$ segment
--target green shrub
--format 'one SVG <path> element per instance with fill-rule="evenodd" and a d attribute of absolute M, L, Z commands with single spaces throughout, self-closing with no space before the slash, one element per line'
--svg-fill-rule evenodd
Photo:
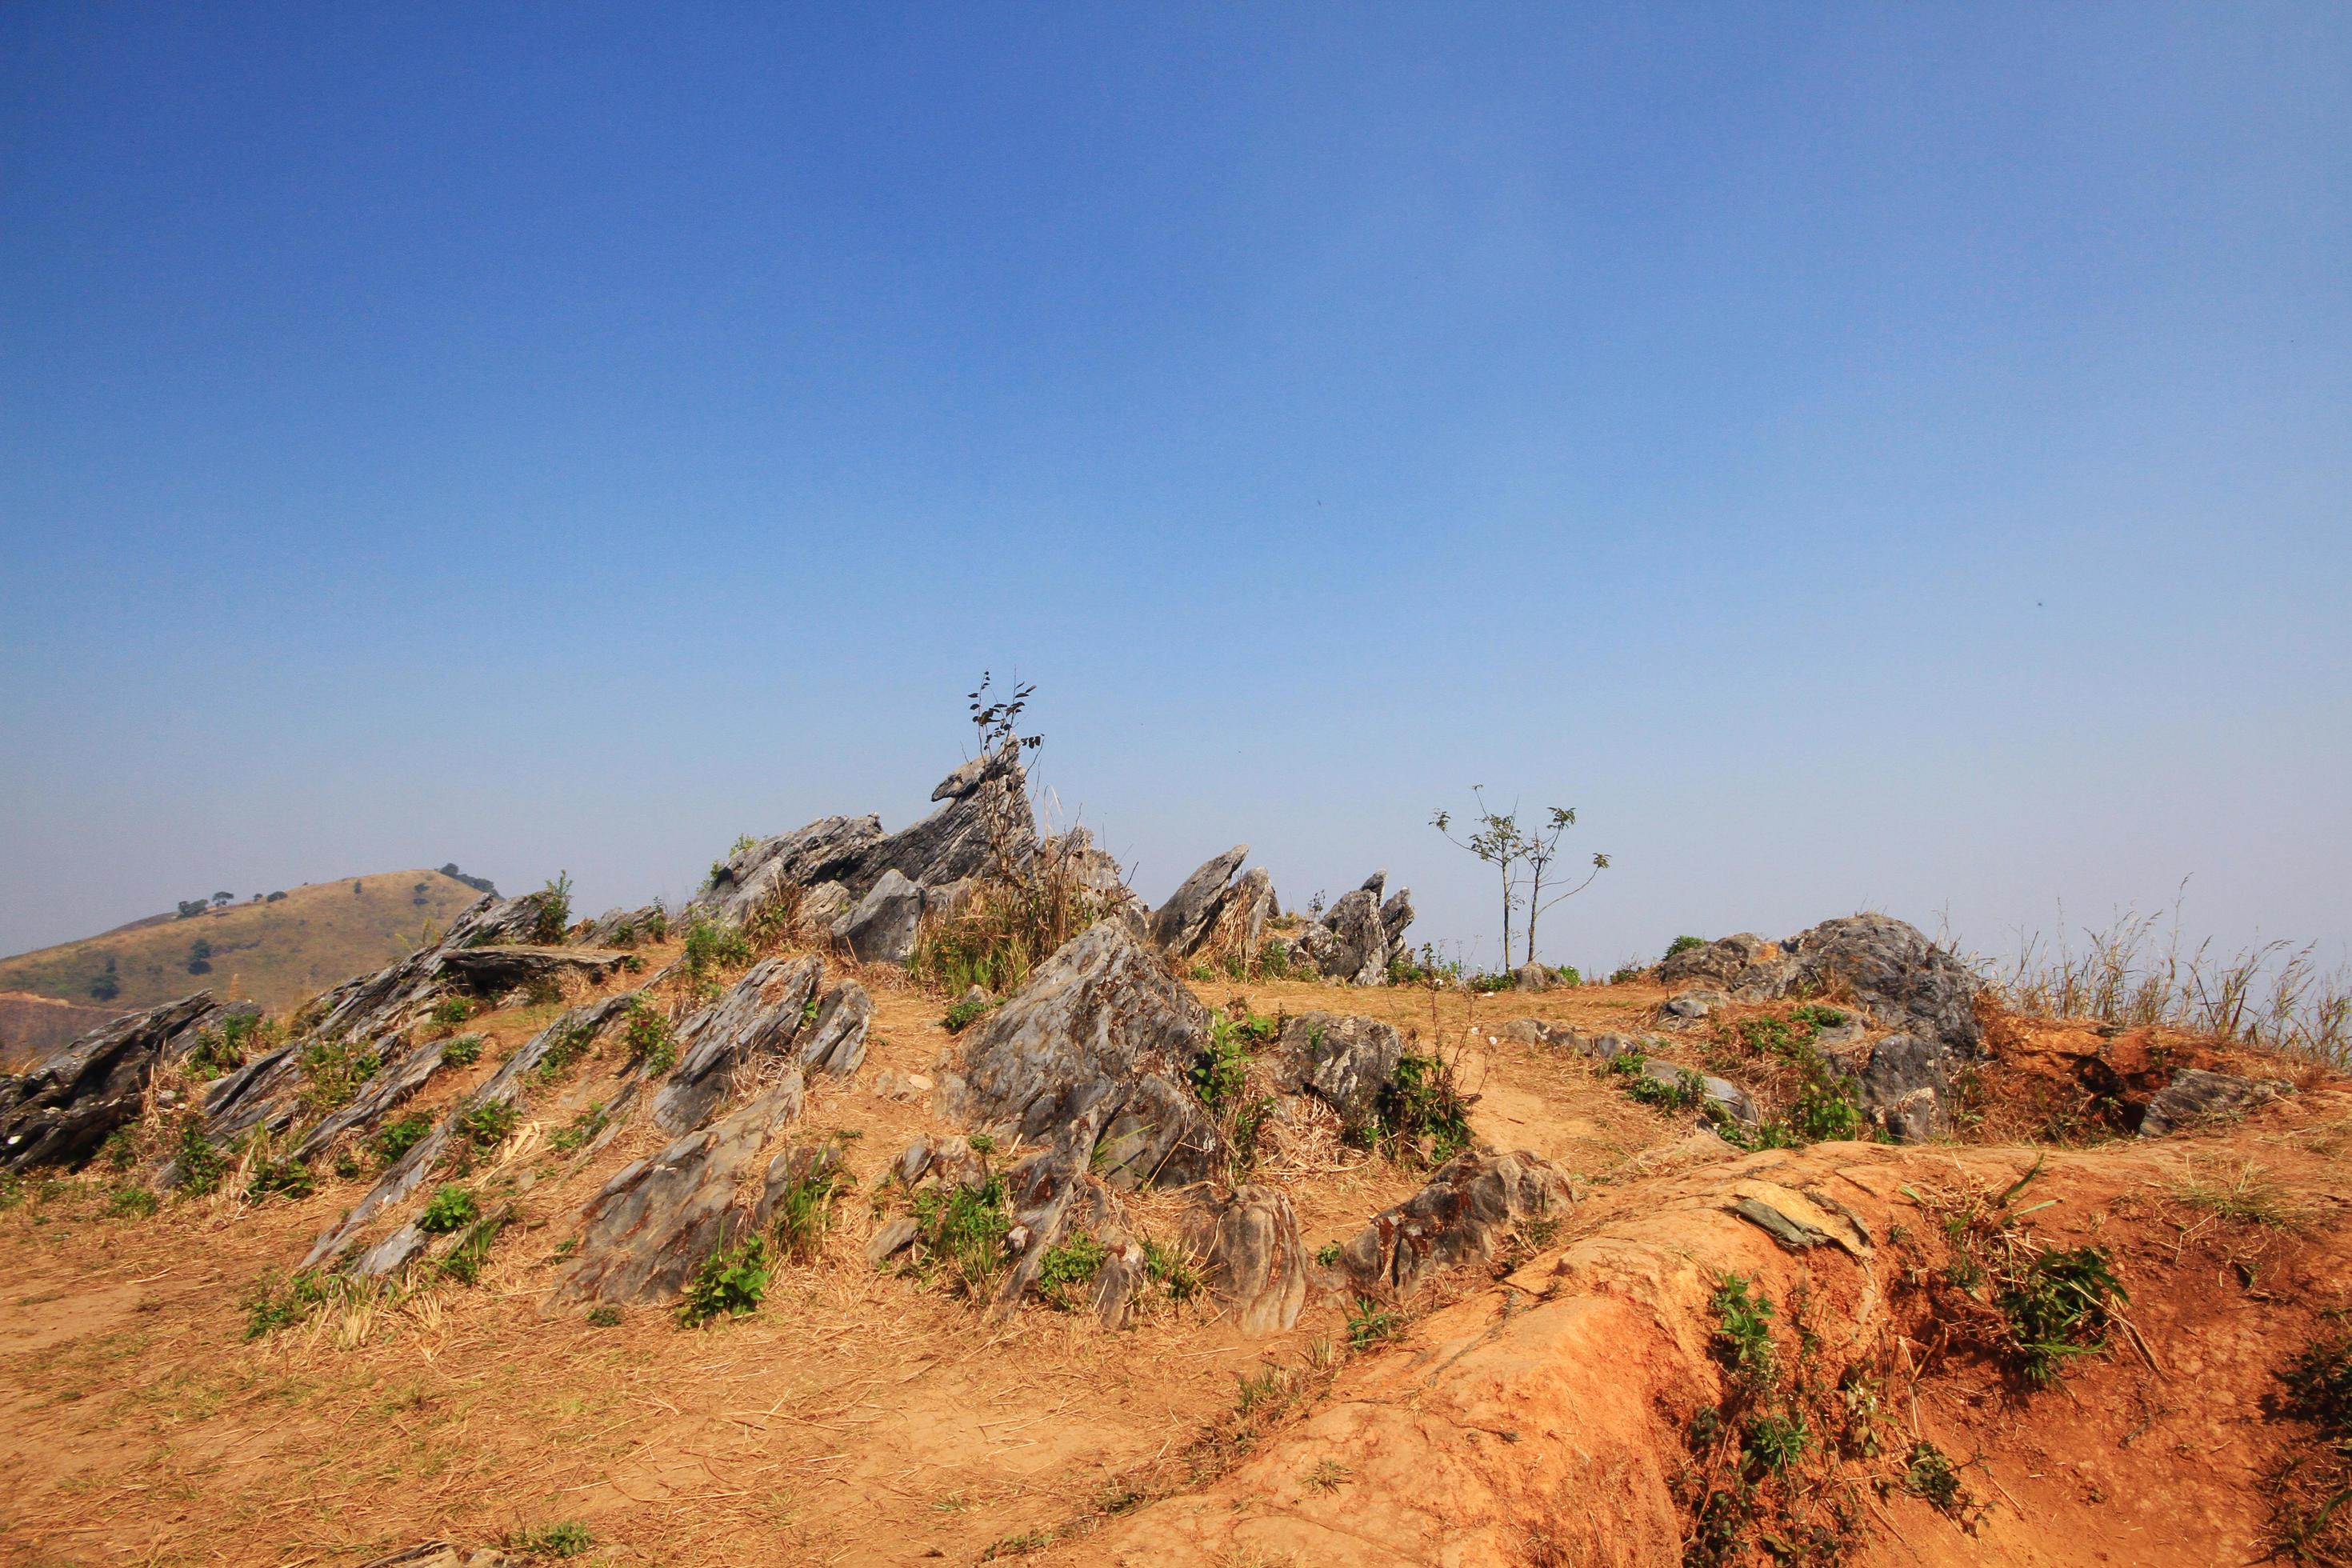
<path fill-rule="evenodd" d="M 1001 998 L 965 998 L 950 1005 L 942 1019 L 942 1026 L 951 1035 L 959 1033 L 1001 1005 Z"/>
<path fill-rule="evenodd" d="M 559 1152 L 570 1153 L 583 1146 L 605 1127 L 608 1120 L 602 1101 L 593 1103 L 575 1117 L 572 1122 L 550 1134 L 550 1145 Z"/>
<path fill-rule="evenodd" d="M 1210 1038 L 1189 1069 L 1190 1081 L 1202 1103 L 1213 1110 L 1238 1096 L 1244 1087 L 1248 1064 L 1258 1036 L 1219 1013 L 1213 1016 Z"/>
<path fill-rule="evenodd" d="M 260 1276 L 242 1303 L 247 1314 L 246 1339 L 253 1340 L 299 1322 L 332 1298 L 339 1289 L 327 1278 L 309 1270 L 301 1270 L 282 1280 L 274 1271 Z"/>
<path fill-rule="evenodd" d="M 107 1212 L 110 1217 L 143 1219 L 154 1214 L 158 1206 L 157 1195 L 149 1189 L 135 1185 L 123 1185 L 113 1190 L 110 1196 Z"/>
<path fill-rule="evenodd" d="M 698 981 L 717 967 L 732 967 L 749 963 L 753 956 L 752 945 L 741 931 L 714 924 L 706 916 L 697 915 L 684 939 L 683 961 L 688 974 Z"/>
<path fill-rule="evenodd" d="M 455 1067 L 468 1066 L 479 1059 L 484 1047 L 484 1037 L 478 1034 L 466 1034 L 449 1040 L 441 1047 L 440 1059 L 444 1065 Z"/>
<path fill-rule="evenodd" d="M 567 1559 L 583 1554 L 593 1545 L 594 1537 L 585 1525 L 572 1521 L 563 1521 L 509 1534 L 505 1544 L 525 1555 Z"/>
<path fill-rule="evenodd" d="M 216 1190 L 226 1172 L 226 1162 L 221 1151 L 205 1134 L 200 1119 L 193 1116 L 184 1121 L 173 1152 L 180 1176 L 180 1191 L 190 1196 L 204 1196 Z"/>
<path fill-rule="evenodd" d="M 1810 1445 L 1810 1434 L 1801 1415 L 1793 1413 L 1787 1415 L 1763 1415 L 1751 1419 L 1745 1427 L 1743 1447 L 1748 1458 L 1775 1471 L 1785 1470 L 1805 1453 Z"/>
<path fill-rule="evenodd" d="M 298 1201 L 310 1196 L 316 1187 L 314 1175 L 307 1163 L 292 1159 L 265 1159 L 256 1161 L 246 1192 L 247 1201 L 259 1203 L 276 1194 Z"/>
<path fill-rule="evenodd" d="M 1003 1238 L 1011 1226 L 1003 1176 L 992 1173 L 981 1185 L 921 1189 L 912 1195 L 912 1215 L 919 1228 L 914 1251 L 916 1267 L 926 1274 L 944 1269 L 951 1288 L 974 1300 L 985 1295 L 1002 1263 Z M 971 1140 L 977 1151 L 981 1140 Z"/>
<path fill-rule="evenodd" d="M 444 1184 L 438 1188 L 415 1222 L 419 1229 L 428 1234 L 447 1234 L 472 1223 L 478 1216 L 477 1200 L 470 1191 L 457 1184 Z"/>
<path fill-rule="evenodd" d="M 2102 1247 L 2085 1247 L 2045 1252 L 2019 1272 L 1998 1295 L 1994 1303 L 2009 1321 L 2025 1380 L 2035 1387 L 2055 1384 L 2066 1359 L 2105 1350 L 2111 1302 L 2129 1300 L 2127 1294 L 2113 1274 L 2111 1256 Z"/>
<path fill-rule="evenodd" d="M 540 895 L 530 936 L 533 942 L 543 944 L 557 944 L 563 941 L 571 922 L 571 903 L 572 885 L 566 871 L 546 883 Z"/>
<path fill-rule="evenodd" d="M 1471 1146 L 1473 1140 L 1467 1118 L 1470 1100 L 1460 1093 L 1451 1067 L 1442 1058 L 1406 1051 L 1375 1100 L 1374 1125 L 1366 1132 L 1393 1158 L 1412 1157 L 1436 1165 Z"/>
<path fill-rule="evenodd" d="M 1664 957 L 1670 959 L 1683 952 L 1709 945 L 1706 939 L 1690 935 L 1680 935 L 1674 939 L 1665 951 Z"/>
<path fill-rule="evenodd" d="M 665 1013 L 633 998 L 623 1038 L 632 1064 L 653 1075 L 667 1074 L 677 1062 L 677 1052 L 672 1027 Z"/>
<path fill-rule="evenodd" d="M 1775 1355 L 1769 1326 L 1775 1310 L 1769 1300 L 1760 1292 L 1750 1295 L 1750 1281 L 1737 1274 L 1726 1274 L 1709 1300 L 1718 1325 L 1713 1339 L 1717 1355 L 1735 1382 L 1754 1395 L 1769 1388 L 1775 1372 Z"/>
<path fill-rule="evenodd" d="M 1164 1289 L 1171 1300 L 1181 1302 L 1188 1300 L 1199 1292 L 1203 1283 L 1199 1270 L 1181 1249 L 1168 1247 L 1148 1237 L 1141 1242 L 1147 1278 Z"/>
<path fill-rule="evenodd" d="M 486 1151 L 495 1148 L 511 1135 L 520 1121 L 520 1111 L 512 1102 L 501 1100 L 486 1100 L 472 1106 L 460 1114 L 457 1121 L 457 1131 L 476 1147 Z"/>
<path fill-rule="evenodd" d="M 779 1194 L 774 1211 L 774 1222 L 780 1250 L 787 1260 L 804 1262 L 815 1258 L 831 1226 L 835 1205 L 851 1184 L 848 1176 L 835 1164 L 826 1163 L 804 1175 L 788 1181 Z"/>
<path fill-rule="evenodd" d="M 298 1064 L 304 1083 L 299 1097 L 304 1108 L 320 1116 L 347 1105 L 382 1066 L 376 1052 L 360 1041 L 317 1041 L 304 1048 Z"/>
<path fill-rule="evenodd" d="M 431 1131 L 431 1120 L 424 1113 L 412 1113 L 382 1125 L 370 1142 L 382 1163 L 387 1167 L 396 1163 Z"/>
<path fill-rule="evenodd" d="M 1403 1331 L 1404 1322 L 1401 1314 L 1367 1298 L 1360 1298 L 1347 1312 L 1346 1333 L 1350 1347 L 1360 1351 L 1397 1337 Z"/>
<path fill-rule="evenodd" d="M 1034 1285 L 1040 1297 L 1059 1310 L 1073 1310 L 1080 1302 L 1071 1292 L 1092 1282 L 1109 1255 L 1102 1244 L 1093 1237 L 1079 1231 L 1047 1250 L 1042 1258 Z"/>
<path fill-rule="evenodd" d="M 509 1210 L 478 1219 L 468 1225 L 457 1244 L 439 1261 L 439 1270 L 442 1275 L 468 1286 L 474 1285 L 498 1236 L 512 1217 Z"/>
<path fill-rule="evenodd" d="M 623 1313 L 615 1307 L 605 1305 L 591 1309 L 586 1315 L 585 1320 L 589 1326 L 601 1328 L 618 1326 L 624 1321 Z"/>
<path fill-rule="evenodd" d="M 732 1247 L 720 1247 L 708 1256 L 686 1288 L 677 1313 L 682 1327 L 698 1327 L 721 1315 L 744 1315 L 758 1309 L 770 1279 L 771 1268 L 765 1240 L 754 1235 Z"/>
<path fill-rule="evenodd" d="M 476 1005 L 472 999 L 463 996 L 452 996 L 436 1003 L 430 1010 L 429 1018 L 434 1024 L 452 1027 L 467 1020 L 474 1016 Z"/>

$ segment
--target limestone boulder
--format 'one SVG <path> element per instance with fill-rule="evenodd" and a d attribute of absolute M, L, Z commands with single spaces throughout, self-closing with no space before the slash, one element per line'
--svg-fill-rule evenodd
<path fill-rule="evenodd" d="M 835 986 L 821 998 L 814 1016 L 808 1025 L 795 1048 L 796 1057 L 805 1071 L 842 1078 L 854 1077 L 865 1058 L 874 1004 L 869 994 L 853 980 Z"/>
<path fill-rule="evenodd" d="M 558 947 L 525 944 L 499 944 L 459 949 L 447 952 L 442 960 L 442 971 L 462 987 L 482 995 L 495 996 L 519 989 L 559 984 L 571 980 L 594 984 L 607 979 L 626 963 L 631 955 L 622 950 L 567 946 Z"/>
<path fill-rule="evenodd" d="M 1278 1042 L 1286 1082 L 1297 1092 L 1310 1092 L 1328 1105 L 1350 1131 L 1368 1127 L 1375 1119 L 1381 1092 L 1392 1078 L 1404 1050 L 1404 1038 L 1393 1026 L 1378 1020 L 1318 1011 L 1286 1020 Z"/>
<path fill-rule="evenodd" d="M 2241 1113 L 2295 1090 L 2292 1082 L 2285 1079 L 2260 1079 L 2196 1068 L 2178 1071 L 2170 1082 L 2148 1100 L 2137 1132 L 2144 1137 L 2163 1136 L 2209 1121 Z"/>
<path fill-rule="evenodd" d="M 794 959 L 772 957 L 754 964 L 718 1001 L 690 1016 L 677 1028 L 677 1064 L 653 1100 L 652 1117 L 657 1127 L 676 1134 L 698 1126 L 729 1094 L 736 1073 L 761 1059 L 785 1058 L 803 1027 L 822 974 L 822 962 L 812 954 Z"/>
<path fill-rule="evenodd" d="M 1189 1069 L 1208 1044 L 1211 1016 L 1180 982 L 1159 952 L 1118 922 L 1100 922 L 1073 939 L 1037 969 L 1024 987 L 965 1032 L 956 1070 L 940 1080 L 946 1104 L 970 1125 L 1005 1129 L 1032 1142 L 1050 1142 L 1076 1126 L 1088 1129 L 1077 1168 L 1088 1169 L 1096 1136 L 1106 1145 L 1097 1168 L 1115 1185 L 1200 1180 L 1214 1168 L 1222 1145 L 1213 1122 L 1189 1086 Z"/>
<path fill-rule="evenodd" d="M 579 1246 L 550 1295 L 553 1303 L 596 1301 L 620 1304 L 660 1301 L 675 1298 L 705 1258 L 756 1220 L 738 1208 L 737 1188 L 766 1145 L 802 1112 L 804 1090 L 797 1071 L 793 1070 L 739 1110 L 619 1171 L 586 1205 Z"/>
<path fill-rule="evenodd" d="M 186 1054 L 205 1028 L 215 1027 L 230 1014 L 205 991 L 119 1019 L 81 1037 L 38 1066 L 20 1075 L 0 1076 L 0 1170 L 16 1171 L 44 1165 L 74 1165 L 88 1160 L 116 1130 L 138 1119 L 149 1083 L 159 1062 Z"/>
<path fill-rule="evenodd" d="M 1237 845 L 1201 865 L 1151 917 L 1150 939 L 1171 957 L 1185 958 L 1199 949 L 1209 932 L 1229 892 L 1229 885 L 1248 854 L 1248 845 Z"/>
<path fill-rule="evenodd" d="M 1359 1288 L 1402 1298 L 1443 1270 L 1492 1258 L 1516 1228 L 1533 1221 L 1562 1219 L 1574 1203 L 1567 1174 L 1550 1163 L 1525 1151 L 1512 1153 L 1466 1152 L 1443 1165 L 1418 1193 L 1378 1216 L 1342 1248 L 1339 1265 Z"/>
<path fill-rule="evenodd" d="M 855 908 L 831 924 L 829 934 L 835 944 L 857 962 L 904 964 L 913 957 L 925 905 L 925 889 L 895 868 L 887 869 Z"/>
<path fill-rule="evenodd" d="M 1280 1190 L 1267 1186 L 1244 1185 L 1227 1194 L 1207 1196 L 1193 1237 L 1194 1250 L 1204 1259 L 1205 1283 L 1236 1327 L 1246 1335 L 1262 1336 L 1287 1331 L 1295 1324 L 1307 1297 L 1308 1260 L 1291 1204 Z"/>

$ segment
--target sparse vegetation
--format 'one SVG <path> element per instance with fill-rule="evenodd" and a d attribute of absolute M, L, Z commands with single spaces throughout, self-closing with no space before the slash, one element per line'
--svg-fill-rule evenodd
<path fill-rule="evenodd" d="M 470 1287 L 478 1281 L 480 1271 L 499 1235 L 513 1217 L 509 1210 L 475 1219 L 467 1226 L 457 1243 L 439 1260 L 438 1270 L 443 1276 Z"/>
<path fill-rule="evenodd" d="M 464 1186 L 445 1184 L 437 1189 L 415 1220 L 418 1229 L 432 1235 L 448 1234 L 472 1223 L 478 1216 L 478 1204 L 474 1194 Z"/>
<path fill-rule="evenodd" d="M 1073 1233 L 1044 1253 L 1033 1285 L 1039 1297 L 1059 1310 L 1072 1310 L 1083 1303 L 1081 1289 L 1091 1284 L 1109 1255 L 1098 1240 L 1082 1231 Z"/>
<path fill-rule="evenodd" d="M 778 1195 L 773 1220 L 779 1250 L 784 1260 L 805 1263 L 816 1258 L 832 1226 L 835 1205 L 851 1187 L 850 1179 L 836 1163 L 825 1159 L 805 1173 L 787 1181 Z"/>
<path fill-rule="evenodd" d="M 509 1547 L 526 1555 L 567 1559 L 585 1553 L 594 1544 L 594 1537 L 586 1526 L 575 1521 L 562 1521 L 511 1533 L 505 1542 Z"/>
<path fill-rule="evenodd" d="M 530 940 L 540 944 L 557 944 L 564 941 L 572 918 L 572 884 L 567 872 L 560 872 L 558 877 L 546 883 L 537 897 L 537 906 L 530 933 Z"/>
<path fill-rule="evenodd" d="M 764 1239 L 753 1235 L 732 1246 L 718 1248 L 707 1258 L 685 1289 L 678 1310 L 679 1323 L 688 1328 L 699 1327 L 720 1316 L 744 1315 L 758 1310 L 771 1279 L 771 1262 Z"/>
<path fill-rule="evenodd" d="M 677 1053 L 674 1032 L 667 1016 L 641 998 L 632 998 L 623 1038 L 631 1063 L 649 1076 L 659 1076 L 668 1072 L 677 1066 Z"/>
<path fill-rule="evenodd" d="M 348 1104 L 363 1086 L 381 1068 L 381 1060 L 373 1049 L 362 1042 L 347 1039 L 316 1041 L 302 1048 L 299 1062 L 303 1083 L 301 1100 L 304 1109 L 313 1115 L 323 1115 Z"/>
<path fill-rule="evenodd" d="M 1346 1337 L 1350 1349 L 1361 1351 L 1401 1336 L 1405 1326 L 1403 1317 L 1393 1309 L 1368 1298 L 1359 1298 L 1348 1310 L 1346 1318 Z"/>
<path fill-rule="evenodd" d="M 2283 1394 L 2273 1404 L 2274 1415 L 2310 1426 L 2311 1441 L 2291 1448 L 2264 1480 L 2271 1502 L 2271 1528 L 2276 1551 L 2292 1561 L 2337 1568 L 2352 1563 L 2352 1333 L 2340 1327 L 2341 1313 L 2338 1327 L 2299 1350 L 2278 1373 Z"/>
<path fill-rule="evenodd" d="M 1433 1166 L 1469 1148 L 1473 1141 L 1467 1114 L 1474 1099 L 1461 1093 L 1452 1065 L 1441 1056 L 1407 1050 L 1377 1098 L 1372 1125 L 1351 1132 L 1355 1141 L 1379 1149 L 1393 1160 Z"/>
<path fill-rule="evenodd" d="M 431 1119 L 421 1112 L 413 1112 L 383 1124 L 371 1141 L 372 1146 L 383 1166 L 388 1167 L 397 1163 L 432 1130 Z"/>
<path fill-rule="evenodd" d="M 1011 1226 L 1003 1176 L 992 1173 L 978 1185 L 923 1188 L 913 1194 L 911 1212 L 919 1228 L 913 1249 L 916 1268 L 924 1275 L 943 1274 L 950 1289 L 974 1300 L 984 1298 L 1003 1263 L 1004 1236 Z"/>
<path fill-rule="evenodd" d="M 1001 999 L 993 997 L 967 997 L 950 1005 L 941 1021 L 942 1026 L 951 1035 L 959 1033 L 1001 1005 Z"/>
<path fill-rule="evenodd" d="M 226 1173 L 227 1163 L 220 1149 L 204 1133 L 201 1118 L 192 1115 L 184 1121 L 173 1150 L 181 1193 L 189 1197 L 205 1196 L 216 1190 Z"/>
<path fill-rule="evenodd" d="M 442 1046 L 439 1058 L 444 1065 L 454 1067 L 469 1066 L 479 1058 L 484 1046 L 484 1037 L 478 1034 L 467 1034 L 452 1038 Z"/>
<path fill-rule="evenodd" d="M 511 1101 L 490 1100 L 473 1104 L 458 1115 L 456 1124 L 457 1132 L 476 1148 L 486 1151 L 494 1149 L 512 1134 L 520 1121 L 520 1110 Z"/>

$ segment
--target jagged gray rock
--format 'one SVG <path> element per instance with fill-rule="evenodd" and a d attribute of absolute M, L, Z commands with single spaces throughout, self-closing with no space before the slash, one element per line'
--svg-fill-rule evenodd
<path fill-rule="evenodd" d="M 1403 1037 L 1394 1026 L 1378 1020 L 1318 1011 L 1289 1018 L 1278 1040 L 1288 1081 L 1297 1092 L 1311 1092 L 1329 1105 L 1349 1131 L 1368 1127 L 1375 1119 L 1381 1092 L 1393 1076 L 1404 1049 Z"/>
<path fill-rule="evenodd" d="M 1720 991 L 1704 988 L 1692 988 L 1678 993 L 1669 997 L 1663 1006 L 1663 1011 L 1675 1017 L 1688 1020 L 1701 1020 L 1713 1016 L 1729 1004 L 1729 997 Z"/>
<path fill-rule="evenodd" d="M 830 880 L 845 884 L 860 874 L 864 857 L 883 838 L 879 818 L 870 816 L 824 817 L 793 832 L 762 839 L 733 854 L 717 867 L 708 884 L 680 910 L 679 924 L 689 925 L 698 918 L 721 926 L 739 929 L 771 908 L 792 889 L 810 889 Z"/>
<path fill-rule="evenodd" d="M 856 873 L 841 879 L 860 897 L 888 871 L 897 870 L 909 881 L 937 888 L 984 873 L 998 852 L 991 841 L 991 817 L 1001 817 L 1007 840 L 1003 852 L 1015 868 L 1025 868 L 1037 849 L 1034 818 L 1027 800 L 1025 777 L 1015 746 L 1009 745 L 960 765 L 935 787 L 930 799 L 944 803 L 940 809 L 902 832 L 880 840 L 860 857 Z"/>
<path fill-rule="evenodd" d="M 193 1048 L 198 1033 L 231 1015 L 206 992 L 113 1021 L 83 1036 L 35 1068 L 20 1075 L 0 1076 L 0 1170 L 16 1171 L 41 1165 L 79 1163 L 94 1154 L 110 1134 L 139 1117 L 147 1088 L 159 1061 L 175 1058 Z"/>
<path fill-rule="evenodd" d="M 2212 1118 L 2239 1113 L 2295 1090 L 2292 1081 L 2282 1079 L 2260 1079 L 2196 1068 L 2185 1068 L 2177 1072 L 2168 1086 L 2150 1099 L 2137 1131 L 2142 1137 L 2163 1136 Z"/>
<path fill-rule="evenodd" d="M 893 868 L 886 871 L 852 910 L 835 921 L 829 930 L 832 940 L 858 962 L 904 964 L 912 957 L 925 905 L 925 889 Z"/>
<path fill-rule="evenodd" d="M 626 963 L 631 955 L 622 950 L 516 944 L 475 946 L 450 951 L 442 956 L 441 970 L 457 983 L 480 994 L 495 996 L 517 989 L 541 984 L 557 984 L 574 978 L 594 984 L 608 978 Z"/>
<path fill-rule="evenodd" d="M 1514 987 L 1520 990 L 1539 992 L 1550 989 L 1555 982 L 1551 971 L 1544 965 L 1531 962 L 1523 964 L 1512 971 Z"/>
<path fill-rule="evenodd" d="M 835 986 L 821 999 L 817 1011 L 796 1047 L 797 1058 L 806 1070 L 844 1078 L 854 1077 L 865 1057 L 873 1005 L 871 996 L 853 980 Z"/>
<path fill-rule="evenodd" d="M 822 975 L 822 962 L 812 954 L 794 959 L 769 958 L 752 965 L 719 1000 L 689 1016 L 677 1030 L 677 1065 L 653 1100 L 652 1118 L 657 1126 L 675 1134 L 698 1126 L 727 1096 L 735 1069 L 763 1057 L 783 1057 L 800 1034 Z"/>
<path fill-rule="evenodd" d="M 1359 888 L 1340 896 L 1318 921 L 1304 927 L 1290 942 L 1294 963 L 1302 960 L 1325 978 L 1355 984 L 1385 984 L 1390 963 L 1406 953 L 1403 933 L 1414 916 L 1408 889 L 1400 889 L 1382 902 L 1386 873 L 1377 871 Z"/>
<path fill-rule="evenodd" d="M 1574 1204 L 1567 1175 L 1549 1162 L 1525 1151 L 1510 1153 L 1475 1152 L 1460 1154 L 1438 1170 L 1428 1184 L 1406 1201 L 1381 1214 L 1342 1248 L 1339 1265 L 1360 1287 L 1402 1297 L 1435 1272 L 1493 1256 L 1514 1227 L 1529 1221 L 1565 1217 Z"/>
<path fill-rule="evenodd" d="M 1035 971 L 1027 985 L 969 1030 L 960 1052 L 961 1070 L 941 1079 L 946 1105 L 970 1124 L 1009 1128 L 1031 1142 L 1046 1142 L 1083 1121 L 1090 1128 L 1076 1169 L 1087 1170 L 1097 1129 L 1106 1148 L 1104 1173 L 1116 1185 L 1196 1181 L 1213 1170 L 1221 1144 L 1213 1123 L 1186 1084 L 1188 1070 L 1209 1039 L 1210 1015 L 1178 981 L 1163 959 L 1121 923 L 1105 921 L 1074 938 Z"/>
<path fill-rule="evenodd" d="M 666 908 L 659 901 L 633 910 L 614 908 L 588 921 L 574 933 L 573 941 L 583 947 L 631 948 L 643 942 L 661 940 L 668 931 L 668 916 Z"/>
<path fill-rule="evenodd" d="M 525 1085 L 553 1049 L 583 1047 L 628 1013 L 636 997 L 625 994 L 565 1011 L 508 1058 L 492 1077 L 446 1111 L 433 1128 L 383 1175 L 352 1209 L 317 1237 L 300 1267 L 312 1268 L 352 1251 L 365 1228 L 383 1212 L 409 1199 L 437 1163 L 470 1114 L 488 1105 L 520 1106 Z M 390 1243 L 362 1255 L 353 1271 L 379 1275 L 389 1268 L 371 1268 Z"/>
<path fill-rule="evenodd" d="M 1229 883 L 1247 856 L 1249 846 L 1237 845 L 1201 865 L 1151 917 L 1150 940 L 1173 957 L 1190 956 L 1207 934 L 1227 895 Z"/>
<path fill-rule="evenodd" d="M 1294 1326 L 1307 1296 L 1307 1258 L 1288 1196 L 1270 1186 L 1243 1185 L 1226 1194 L 1207 1196 L 1195 1235 L 1194 1248 L 1203 1258 L 1206 1284 L 1242 1332 L 1258 1337 L 1283 1331 Z"/>
<path fill-rule="evenodd" d="M 802 1112 L 804 1089 L 794 1069 L 747 1104 L 708 1127 L 677 1139 L 650 1158 L 634 1163 L 616 1173 L 587 1205 L 576 1256 L 551 1292 L 551 1302 L 600 1301 L 623 1304 L 663 1300 L 676 1296 L 705 1258 L 730 1239 L 743 1219 L 735 1204 L 739 1180 L 769 1142 Z"/>

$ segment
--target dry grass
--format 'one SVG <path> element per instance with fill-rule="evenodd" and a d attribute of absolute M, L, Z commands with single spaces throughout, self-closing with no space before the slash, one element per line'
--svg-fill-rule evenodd
<path fill-rule="evenodd" d="M 2162 1025 L 2211 1036 L 2222 1041 L 2301 1056 L 2340 1070 L 2352 1068 L 2352 971 L 2322 969 L 2315 943 L 2265 942 L 2225 957 L 2209 942 L 2184 948 L 2178 903 L 2167 916 L 2125 911 L 2105 931 L 2085 929 L 2079 952 L 2063 931 L 2054 944 L 2037 934 L 2021 937 L 2015 955 L 2004 963 L 1977 957 L 1972 963 L 2008 1010 L 2033 1016 L 2091 1020 L 2122 1027 Z"/>

